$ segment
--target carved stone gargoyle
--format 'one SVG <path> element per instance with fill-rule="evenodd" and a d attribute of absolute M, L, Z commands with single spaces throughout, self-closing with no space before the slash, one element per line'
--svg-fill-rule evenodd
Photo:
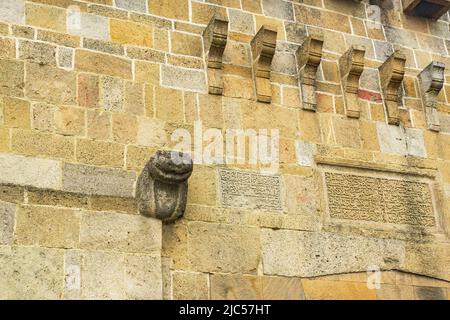
<path fill-rule="evenodd" d="M 186 207 L 188 187 L 187 181 L 193 170 L 193 162 L 189 155 L 174 151 L 167 151 L 159 150 L 149 159 L 137 181 L 136 196 L 139 212 L 143 215 L 159 219 L 165 222 L 172 222 L 183 216 Z"/>

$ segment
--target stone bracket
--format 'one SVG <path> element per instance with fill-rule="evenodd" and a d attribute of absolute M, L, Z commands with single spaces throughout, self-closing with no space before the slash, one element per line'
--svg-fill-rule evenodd
<path fill-rule="evenodd" d="M 317 104 L 315 95 L 316 87 L 316 74 L 322 58 L 323 37 L 315 35 L 307 37 L 303 44 L 298 49 L 296 53 L 297 65 L 299 73 L 302 99 L 303 105 L 303 109 L 316 111 Z"/>
<path fill-rule="evenodd" d="M 402 83 L 405 71 L 406 56 L 399 51 L 395 51 L 379 68 L 380 79 L 384 103 L 386 110 L 389 124 L 399 125 L 400 121 L 399 114 L 400 97 L 399 92 L 401 83 Z"/>
<path fill-rule="evenodd" d="M 155 155 L 150 158 L 138 179 L 136 189 L 136 196 L 139 212 L 143 215 L 162 220 L 165 222 L 172 222 L 183 216 L 186 207 L 188 186 L 187 180 L 192 173 L 193 165 L 191 157 L 187 154 L 174 151 L 168 151 L 158 150 Z"/>
<path fill-rule="evenodd" d="M 270 79 L 271 71 L 271 65 L 276 48 L 277 31 L 268 26 L 263 25 L 252 40 L 251 42 L 251 46 L 253 61 L 253 77 L 255 82 L 257 101 L 266 103 L 270 103 L 272 94 Z"/>
<path fill-rule="evenodd" d="M 436 61 L 432 61 L 418 76 L 420 85 L 421 96 L 425 110 L 427 125 L 430 130 L 436 131 L 440 131 L 440 126 L 438 114 L 436 107 L 437 97 L 444 84 L 444 75 L 445 65 L 441 62 Z"/>
<path fill-rule="evenodd" d="M 219 19 L 213 16 L 203 33 L 205 55 L 207 63 L 208 82 L 209 94 L 222 95 L 223 91 L 222 64 L 223 55 L 228 37 L 228 21 L 223 19 Z"/>
<path fill-rule="evenodd" d="M 359 118 L 360 116 L 361 108 L 358 97 L 359 83 L 360 77 L 364 69 L 364 64 L 365 48 L 361 46 L 352 46 L 348 51 L 343 54 L 339 60 L 339 66 L 343 89 L 347 116 L 353 118 Z"/>

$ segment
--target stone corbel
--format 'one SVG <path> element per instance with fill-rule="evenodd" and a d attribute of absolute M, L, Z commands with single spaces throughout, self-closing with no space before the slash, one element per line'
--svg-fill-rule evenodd
<path fill-rule="evenodd" d="M 136 190 L 136 196 L 139 212 L 143 215 L 159 219 L 165 222 L 171 222 L 183 216 L 186 207 L 188 187 L 187 181 L 191 174 L 193 169 L 193 164 L 189 155 L 174 151 L 166 151 L 158 150 L 155 155 L 151 157 L 138 179 Z"/>
<path fill-rule="evenodd" d="M 360 77 L 364 69 L 364 64 L 365 48 L 360 46 L 352 46 L 347 52 L 343 54 L 339 60 L 340 73 L 342 82 L 347 116 L 353 118 L 359 118 L 360 116 L 361 109 L 358 96 L 359 84 Z"/>
<path fill-rule="evenodd" d="M 316 87 L 316 74 L 322 58 L 323 37 L 319 36 L 309 36 L 297 50 L 296 55 L 302 96 L 303 108 L 309 110 L 316 111 L 317 104 L 315 95 Z"/>
<path fill-rule="evenodd" d="M 222 59 L 228 37 L 228 20 L 218 19 L 214 15 L 203 33 L 205 53 L 207 64 L 209 94 L 222 95 L 223 91 L 222 66 Z"/>
<path fill-rule="evenodd" d="M 383 97 L 389 124 L 397 125 L 400 123 L 399 112 L 400 97 L 399 94 L 400 86 L 403 80 L 406 56 L 399 51 L 395 51 L 379 68 L 380 79 Z"/>
<path fill-rule="evenodd" d="M 277 31 L 270 27 L 263 25 L 252 40 L 251 42 L 251 46 L 253 61 L 253 76 L 255 83 L 257 100 L 266 103 L 270 103 L 272 93 L 270 80 L 271 66 L 276 47 Z"/>
<path fill-rule="evenodd" d="M 440 126 L 439 119 L 436 107 L 437 97 L 444 84 L 444 75 L 445 65 L 442 63 L 437 61 L 433 61 L 417 76 L 419 77 L 420 89 L 423 103 L 425 110 L 427 125 L 430 130 L 436 131 L 440 131 Z"/>

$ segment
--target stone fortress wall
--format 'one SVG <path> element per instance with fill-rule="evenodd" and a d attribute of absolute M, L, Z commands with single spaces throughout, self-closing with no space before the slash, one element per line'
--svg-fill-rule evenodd
<path fill-rule="evenodd" d="M 100 299 L 253 299 L 337 299 L 450 299 L 450 37 L 448 12 L 436 20 L 405 15 L 406 0 L 378 1 L 381 7 L 370 5 L 369 1 L 325 0 L 1 0 L 0 9 L 0 298 Z M 185 217 L 169 224 L 140 215 L 134 198 L 137 178 L 155 150 L 175 148 L 170 135 L 177 127 L 195 132 L 195 121 L 201 121 L 204 129 L 280 129 L 280 165 L 275 175 L 262 174 L 265 164 L 195 164 L 190 181 Z M 371 290 L 366 283 L 370 277 L 378 277 L 380 288 Z M 367 273 L 368 268 L 381 270 L 381 275 Z"/>

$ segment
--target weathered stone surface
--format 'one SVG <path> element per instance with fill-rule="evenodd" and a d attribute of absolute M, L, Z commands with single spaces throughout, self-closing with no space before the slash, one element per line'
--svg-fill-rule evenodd
<path fill-rule="evenodd" d="M 212 274 L 211 277 L 211 299 L 216 300 L 253 300 L 262 299 L 262 295 L 261 280 L 258 276 L 246 275 L 217 274 L 216 274 Z"/>
<path fill-rule="evenodd" d="M 188 187 L 187 180 L 192 173 L 193 167 L 193 163 L 191 158 L 188 154 L 172 151 L 166 151 L 158 150 L 154 156 L 152 156 L 144 168 L 137 181 L 136 196 L 140 213 L 146 216 L 160 219 L 166 222 L 171 222 L 183 216 L 186 207 Z"/>
<path fill-rule="evenodd" d="M 76 157 L 79 162 L 92 165 L 105 165 L 111 167 L 115 167 L 122 168 L 124 163 L 124 146 L 120 144 L 86 139 L 77 139 Z"/>
<path fill-rule="evenodd" d="M 132 66 L 131 61 L 121 58 L 109 55 L 78 49 L 77 49 L 75 53 L 75 69 L 81 71 L 86 72 L 97 73 L 107 75 L 114 77 L 121 77 L 127 79 L 132 79 Z"/>
<path fill-rule="evenodd" d="M 62 187 L 64 191 L 78 192 L 88 194 L 104 195 L 130 197 L 133 195 L 133 187 L 136 178 L 134 172 L 125 171 L 118 169 L 113 169 L 90 166 L 65 163 L 63 167 Z"/>
<path fill-rule="evenodd" d="M 259 210 L 282 210 L 281 197 L 281 181 L 279 175 L 265 175 L 254 172 L 250 172 L 222 169 L 219 172 L 219 176 L 221 195 L 221 201 L 223 206 L 230 207 L 238 207 L 249 208 Z"/>
<path fill-rule="evenodd" d="M 23 96 L 23 89 L 25 85 L 24 78 L 24 63 L 19 61 L 11 60 L 0 60 L 0 68 L 2 71 L 0 74 L 0 94 L 7 95 L 16 96 L 20 97 Z"/>
<path fill-rule="evenodd" d="M 66 209 L 58 209 L 45 207 L 29 206 L 23 206 L 18 209 L 15 236 L 15 240 L 16 244 L 28 246 L 36 246 L 62 248 L 73 248 L 78 246 L 80 229 L 80 218 L 78 213 L 72 210 Z"/>
<path fill-rule="evenodd" d="M 34 158 L 27 157 L 9 154 L 0 154 L 0 182 L 4 183 L 8 183 L 33 186 L 43 188 L 58 189 L 60 188 L 61 170 L 61 166 L 60 162 L 53 160 Z"/>
<path fill-rule="evenodd" d="M 73 64 L 74 50 L 70 48 L 60 47 L 58 49 L 58 66 L 61 68 L 71 69 L 73 68 Z"/>
<path fill-rule="evenodd" d="M 204 92 L 206 88 L 206 79 L 205 72 L 192 69 L 187 69 L 164 65 L 161 68 L 161 84 L 164 86 L 181 89 L 199 92 Z"/>
<path fill-rule="evenodd" d="M 162 280 L 161 259 L 159 255 L 132 255 L 130 254 L 125 257 L 125 290 L 127 299 L 162 299 Z"/>
<path fill-rule="evenodd" d="M 312 165 L 314 161 L 313 156 L 316 151 L 316 145 L 311 143 L 306 142 L 301 140 L 297 140 L 295 145 L 296 151 L 297 164 L 301 166 L 312 166 Z"/>
<path fill-rule="evenodd" d="M 55 6 L 50 6 L 32 3 L 27 3 L 26 8 L 25 17 L 26 15 L 26 24 L 45 29 L 49 29 L 60 32 L 66 32 L 66 11 L 62 8 Z"/>
<path fill-rule="evenodd" d="M 188 255 L 193 270 L 205 272 L 229 272 L 256 273 L 260 258 L 259 248 L 260 242 L 259 229 L 251 227 L 199 222 L 191 222 L 188 226 Z"/>
<path fill-rule="evenodd" d="M 14 233 L 14 227 L 16 207 L 13 203 L 0 202 L 0 245 L 11 245 L 13 241 Z"/>
<path fill-rule="evenodd" d="M 71 72 L 45 65 L 40 65 L 33 63 L 26 64 L 27 79 L 25 88 L 26 96 L 31 99 L 42 100 L 49 103 L 62 104 L 74 104 L 76 100 L 76 74 Z"/>
<path fill-rule="evenodd" d="M 288 213 L 294 214 L 315 215 L 316 213 L 316 188 L 312 179 L 300 176 L 288 175 L 283 175 L 284 195 L 286 209 Z"/>
<path fill-rule="evenodd" d="M 280 19 L 289 20 L 294 20 L 294 17 L 293 6 L 291 2 L 280 0 L 263 0 L 262 3 L 263 7 L 263 11 L 265 15 L 275 17 Z"/>
<path fill-rule="evenodd" d="M 111 40 L 116 43 L 140 46 L 145 47 L 153 47 L 153 29 L 147 25 L 143 24 L 136 23 L 125 20 L 111 19 L 110 24 Z"/>
<path fill-rule="evenodd" d="M 407 151 L 409 155 L 425 158 L 427 155 L 424 143 L 423 132 L 421 129 L 406 128 L 405 131 L 406 141 Z"/>
<path fill-rule="evenodd" d="M 303 286 L 300 278 L 280 277 L 268 277 L 264 276 L 266 277 L 262 277 L 262 298 L 265 300 L 304 300 L 305 298 L 303 290 Z"/>
<path fill-rule="evenodd" d="M 402 128 L 396 126 L 385 124 L 386 123 L 377 122 L 377 126 L 378 138 L 380 145 L 381 151 L 387 153 L 393 153 L 403 155 L 407 154 L 406 140 L 404 132 Z"/>
<path fill-rule="evenodd" d="M 147 253 L 158 252 L 161 247 L 161 223 L 155 219 L 151 219 L 140 216 L 110 212 L 84 212 L 81 220 L 80 247 L 89 250 L 101 250 L 116 251 L 134 253 Z"/>
<path fill-rule="evenodd" d="M 46 64 L 56 66 L 56 48 L 55 46 L 44 43 L 23 40 L 19 42 L 19 58 L 31 62 L 43 65 Z"/>
<path fill-rule="evenodd" d="M 144 12 L 144 14 L 147 10 L 147 1 L 145 0 L 115 0 L 115 5 L 119 8 L 132 11 Z"/>
<path fill-rule="evenodd" d="M 73 11 L 69 10 L 67 20 L 67 30 L 69 34 L 90 38 L 102 40 L 109 40 L 109 30 L 108 19 L 105 17 Z"/>
<path fill-rule="evenodd" d="M 4 0 L 6 1 L 1 1 L 0 6 L 0 20 L 13 23 L 22 24 L 25 22 L 25 0 Z"/>
<path fill-rule="evenodd" d="M 262 229 L 261 236 L 264 273 L 271 275 L 299 276 L 307 277 L 330 274 L 351 272 L 366 271 L 369 265 L 377 265 L 383 269 L 398 268 L 403 264 L 405 246 L 402 241 L 385 239 L 368 238 L 366 237 L 325 233 L 305 232 L 299 231 Z"/>
<path fill-rule="evenodd" d="M 369 289 L 366 283 L 339 281 L 313 280 L 302 280 L 306 300 L 356 300 L 360 299 L 363 300 L 376 300 L 376 290 Z"/>
<path fill-rule="evenodd" d="M 63 286 L 64 272 L 63 268 L 64 260 L 64 254 L 62 250 L 31 247 L 20 247 L 16 246 L 10 247 L 0 247 L 0 263 L 2 267 L 0 270 L 0 299 L 56 299 L 61 298 Z"/>
<path fill-rule="evenodd" d="M 6 97 L 3 100 L 3 121 L 4 125 L 11 127 L 23 128 L 24 129 L 30 128 L 30 106 L 29 102 L 21 99 L 18 99 Z"/>
<path fill-rule="evenodd" d="M 82 290 L 82 294 L 81 298 L 86 299 L 121 299 L 125 298 L 125 285 L 124 281 L 125 267 L 125 255 L 121 253 L 94 251 L 85 251 L 83 255 L 82 276 L 82 282 L 81 286 Z"/>
<path fill-rule="evenodd" d="M 175 300 L 207 300 L 209 297 L 209 282 L 208 275 L 203 273 L 183 272 L 173 272 L 172 276 L 173 298 Z"/>

